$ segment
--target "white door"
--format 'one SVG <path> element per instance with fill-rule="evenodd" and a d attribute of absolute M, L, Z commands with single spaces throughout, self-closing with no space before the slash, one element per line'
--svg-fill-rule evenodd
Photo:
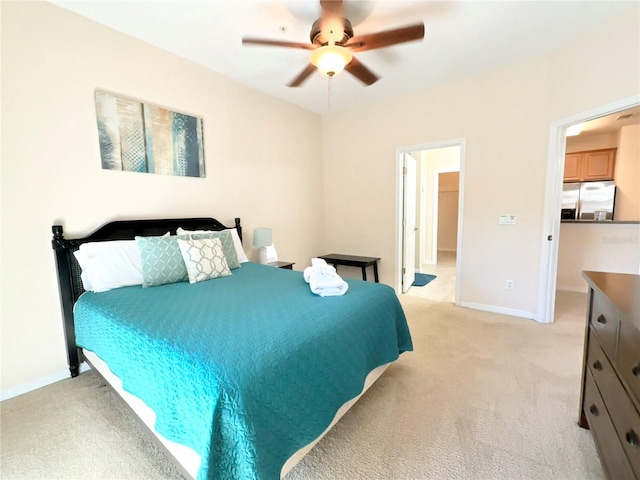
<path fill-rule="evenodd" d="M 416 175 L 416 160 L 409 154 L 405 153 L 403 161 L 404 165 L 403 172 L 403 226 L 402 285 L 402 292 L 405 293 L 408 291 L 415 279 L 415 253 L 416 217 L 416 188 L 417 184 Z"/>

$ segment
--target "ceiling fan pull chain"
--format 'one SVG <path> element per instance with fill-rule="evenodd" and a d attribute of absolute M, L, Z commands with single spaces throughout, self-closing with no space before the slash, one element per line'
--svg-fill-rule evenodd
<path fill-rule="evenodd" d="M 328 79 L 328 109 L 330 112 L 331 108 L 331 104 L 332 88 L 332 80 L 333 76 L 329 76 Z"/>

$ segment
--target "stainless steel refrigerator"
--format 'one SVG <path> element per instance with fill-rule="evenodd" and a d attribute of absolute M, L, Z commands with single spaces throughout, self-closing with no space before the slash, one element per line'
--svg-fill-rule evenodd
<path fill-rule="evenodd" d="M 563 184 L 562 207 L 561 220 L 608 221 L 613 220 L 615 204 L 615 199 L 616 189 L 614 180 L 597 182 L 567 183 Z"/>
<path fill-rule="evenodd" d="M 563 183 L 563 189 L 561 211 L 561 220 L 577 220 L 577 215 L 579 203 L 580 183 Z"/>

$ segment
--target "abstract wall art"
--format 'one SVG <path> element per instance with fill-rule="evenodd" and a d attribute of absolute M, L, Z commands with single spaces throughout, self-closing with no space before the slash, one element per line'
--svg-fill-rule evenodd
<path fill-rule="evenodd" d="M 101 160 L 103 169 L 195 177 L 205 177 L 202 126 L 202 119 L 129 99 L 118 97 L 107 92 L 95 91 L 95 98 Z"/>

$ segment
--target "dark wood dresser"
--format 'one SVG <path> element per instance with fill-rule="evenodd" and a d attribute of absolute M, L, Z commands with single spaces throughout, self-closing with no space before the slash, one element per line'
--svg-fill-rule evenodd
<path fill-rule="evenodd" d="M 640 479 L 640 275 L 620 274 L 585 271 L 582 276 L 588 281 L 589 291 L 582 378 L 579 425 L 591 429 L 597 450 L 606 475 L 610 480 Z"/>

